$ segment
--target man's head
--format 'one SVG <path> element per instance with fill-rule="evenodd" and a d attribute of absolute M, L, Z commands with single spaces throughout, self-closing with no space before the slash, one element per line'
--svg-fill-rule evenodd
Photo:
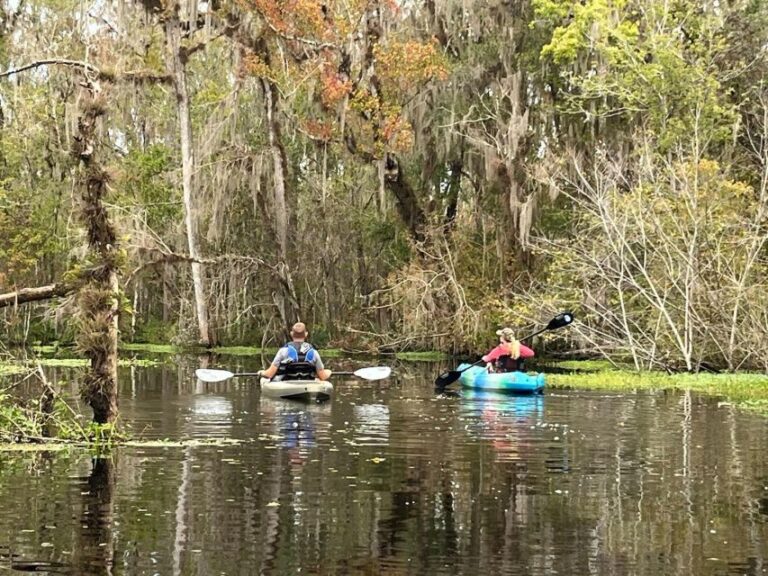
<path fill-rule="evenodd" d="M 292 326 L 290 334 L 292 339 L 295 341 L 303 341 L 307 338 L 308 334 L 305 324 L 301 322 L 297 322 Z"/>

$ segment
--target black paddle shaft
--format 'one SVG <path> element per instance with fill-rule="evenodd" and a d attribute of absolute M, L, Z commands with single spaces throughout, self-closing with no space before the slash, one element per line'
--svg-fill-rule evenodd
<path fill-rule="evenodd" d="M 546 326 L 521 340 L 528 340 L 546 331 L 553 330 L 566 326 L 572 323 L 574 317 L 571 312 L 564 312 L 552 318 Z M 435 387 L 442 389 L 456 381 L 461 375 L 465 371 L 484 362 L 482 359 L 461 370 L 454 370 L 445 372 L 439 375 L 435 381 Z"/>

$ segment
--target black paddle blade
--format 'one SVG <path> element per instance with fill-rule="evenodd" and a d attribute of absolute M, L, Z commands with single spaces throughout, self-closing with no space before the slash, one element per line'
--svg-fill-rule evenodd
<path fill-rule="evenodd" d="M 446 387 L 456 381 L 461 375 L 461 371 L 447 371 L 439 375 L 435 380 L 435 388 L 441 389 Z"/>
<path fill-rule="evenodd" d="M 574 319 L 574 316 L 572 312 L 563 312 L 554 317 L 548 324 L 545 330 L 553 330 L 558 329 L 571 324 Z"/>

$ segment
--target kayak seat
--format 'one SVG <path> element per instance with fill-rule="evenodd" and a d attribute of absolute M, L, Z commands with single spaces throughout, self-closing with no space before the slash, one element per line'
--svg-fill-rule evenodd
<path fill-rule="evenodd" d="M 274 381 L 293 380 L 314 380 L 316 377 L 316 370 L 313 364 L 306 362 L 287 362 L 280 365 L 277 373 L 273 379 Z"/>

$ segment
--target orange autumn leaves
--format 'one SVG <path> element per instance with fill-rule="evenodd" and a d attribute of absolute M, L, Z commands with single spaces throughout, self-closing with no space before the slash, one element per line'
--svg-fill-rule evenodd
<path fill-rule="evenodd" d="M 431 79 L 446 80 L 448 71 L 445 57 L 439 52 L 437 41 L 433 39 L 427 43 L 415 41 L 408 41 L 402 42 L 394 41 L 384 45 L 378 43 L 374 48 L 374 56 L 376 64 L 376 71 L 380 79 L 384 91 L 390 96 L 404 96 L 414 87 L 419 87 Z"/>
<path fill-rule="evenodd" d="M 328 109 L 332 109 L 339 105 L 344 99 L 352 93 L 354 86 L 351 80 L 347 79 L 340 73 L 331 69 L 325 69 L 322 74 L 321 79 L 321 87 L 320 94 L 323 105 Z"/>
<path fill-rule="evenodd" d="M 293 112 L 307 136 L 328 142 L 342 139 L 341 129 L 355 131 L 355 139 L 361 151 L 380 157 L 389 150 L 402 152 L 411 148 L 414 140 L 413 131 L 404 107 L 428 82 L 445 80 L 448 74 L 447 62 L 437 42 L 396 38 L 394 31 L 380 38 L 366 33 L 366 20 L 377 10 L 390 21 L 398 19 L 399 6 L 392 2 L 377 4 L 368 0 L 348 0 L 343 2 L 308 0 L 240 0 L 242 5 L 259 16 L 274 34 L 273 38 L 285 43 L 303 57 L 294 61 L 286 61 L 286 52 L 275 50 L 268 58 L 249 55 L 244 59 L 245 74 L 270 79 L 284 89 L 284 95 L 307 95 L 294 100 Z M 271 68 L 265 61 L 273 62 Z"/>
<path fill-rule="evenodd" d="M 328 10 L 326 3 L 308 0 L 240 0 L 240 4 L 251 11 L 258 12 L 265 21 L 276 33 L 287 37 L 302 38 L 314 41 L 333 41 L 333 27 L 327 16 Z"/>

